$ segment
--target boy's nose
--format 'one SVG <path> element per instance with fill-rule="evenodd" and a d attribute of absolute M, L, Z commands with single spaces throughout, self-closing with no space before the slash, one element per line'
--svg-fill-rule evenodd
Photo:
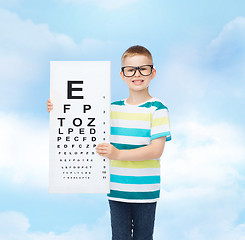
<path fill-rule="evenodd" d="M 135 76 L 141 76 L 141 74 L 139 70 L 140 69 L 136 69 Z"/>

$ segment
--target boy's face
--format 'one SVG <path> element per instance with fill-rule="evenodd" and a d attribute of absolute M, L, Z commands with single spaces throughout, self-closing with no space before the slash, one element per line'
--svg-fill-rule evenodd
<path fill-rule="evenodd" d="M 155 77 L 156 73 L 156 71 L 153 67 L 151 75 L 146 76 L 142 75 L 138 69 L 136 71 L 134 75 L 130 77 L 124 76 L 123 72 L 121 70 L 120 74 L 121 78 L 125 81 L 131 91 L 137 91 L 147 90 L 149 86 L 151 80 Z M 133 67 L 138 67 L 146 65 L 152 65 L 152 61 L 147 56 L 141 55 L 136 55 L 134 56 L 129 56 L 124 59 L 122 63 L 122 67 L 130 66 Z M 142 70 L 143 74 L 145 73 Z"/>

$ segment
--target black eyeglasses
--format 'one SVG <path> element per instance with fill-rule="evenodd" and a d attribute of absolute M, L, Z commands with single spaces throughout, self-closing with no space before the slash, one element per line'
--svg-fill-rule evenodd
<path fill-rule="evenodd" d="M 137 70 L 139 70 L 140 74 L 144 76 L 148 76 L 152 73 L 153 65 L 144 65 L 136 67 L 130 66 L 126 66 L 121 68 L 122 71 L 125 77 L 130 77 L 134 76 Z"/>

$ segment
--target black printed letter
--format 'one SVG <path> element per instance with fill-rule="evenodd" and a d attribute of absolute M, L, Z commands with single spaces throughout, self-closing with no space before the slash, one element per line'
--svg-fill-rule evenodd
<path fill-rule="evenodd" d="M 83 84 L 83 81 L 69 81 L 68 79 L 67 85 L 68 83 L 67 88 L 67 98 L 70 99 L 83 99 L 83 97 L 80 92 L 80 95 L 75 96 L 74 97 L 72 93 L 76 91 L 78 91 L 82 92 L 83 88 L 79 87 L 81 88 L 77 87 L 79 88 L 72 87 L 73 84 Z"/>

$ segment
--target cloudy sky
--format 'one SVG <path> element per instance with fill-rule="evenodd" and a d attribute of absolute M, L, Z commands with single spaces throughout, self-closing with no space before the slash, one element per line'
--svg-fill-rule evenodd
<path fill-rule="evenodd" d="M 127 97 L 128 92 L 127 87 L 119 76 L 121 54 L 131 45 L 140 44 L 151 50 L 158 76 L 151 82 L 150 93 L 164 101 L 169 108 L 173 140 L 167 144 L 162 159 L 162 194 L 158 206 L 156 220 L 155 239 L 181 240 L 245 240 L 245 234 L 245 80 L 245 0 L 207 0 L 203 1 L 151 0 L 42 0 L 0 0 L 0 152 L 0 240 L 76 240 L 80 239 L 93 240 L 109 240 L 111 235 L 110 231 L 109 210 L 106 196 L 102 194 L 48 194 L 48 134 L 49 116 L 46 110 L 46 101 L 49 96 L 49 60 L 110 60 L 112 65 L 112 101 Z"/>

